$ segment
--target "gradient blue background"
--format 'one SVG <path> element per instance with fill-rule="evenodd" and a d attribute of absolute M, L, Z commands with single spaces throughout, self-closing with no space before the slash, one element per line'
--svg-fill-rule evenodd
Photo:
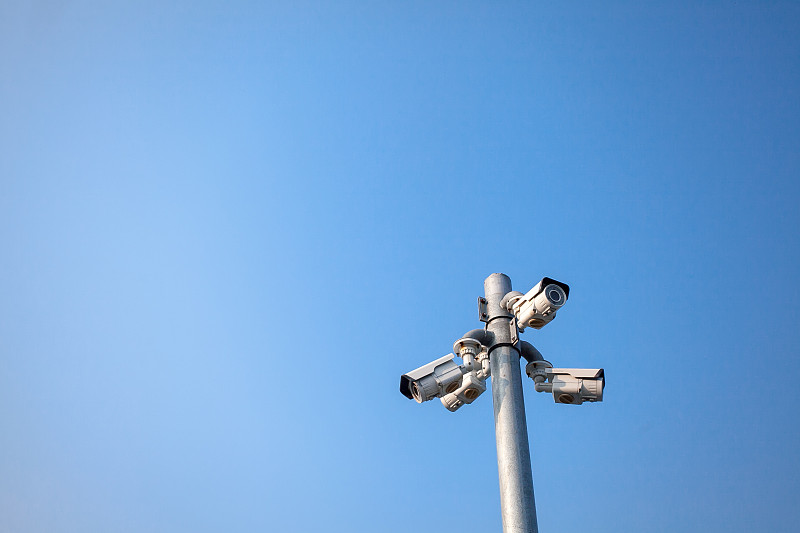
<path fill-rule="evenodd" d="M 523 335 L 559 367 L 605 367 L 608 383 L 603 404 L 563 406 L 525 386 L 539 523 L 542 531 L 794 532 L 800 519 L 799 385 L 800 7 L 793 2 L 544 2 L 179 2 L 5 1 L 0 8 L 0 533 L 137 532 L 310 532 L 501 531 L 491 394 L 452 415 L 437 402 L 417 405 L 398 394 L 399 375 L 448 352 L 461 333 L 478 326 L 476 304 L 485 276 L 502 271 L 524 292 L 546 274 L 571 284 L 570 302 L 547 328 Z"/>

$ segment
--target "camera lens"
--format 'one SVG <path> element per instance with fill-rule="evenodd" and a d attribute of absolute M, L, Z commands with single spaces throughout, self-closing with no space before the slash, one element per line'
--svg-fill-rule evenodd
<path fill-rule="evenodd" d="M 566 296 L 562 288 L 555 284 L 551 284 L 546 287 L 544 292 L 547 298 L 552 304 L 556 306 L 560 306 L 564 304 L 566 299 Z"/>
<path fill-rule="evenodd" d="M 422 401 L 418 383 L 414 382 L 411 385 L 411 391 L 413 398 L 419 402 L 421 402 Z"/>

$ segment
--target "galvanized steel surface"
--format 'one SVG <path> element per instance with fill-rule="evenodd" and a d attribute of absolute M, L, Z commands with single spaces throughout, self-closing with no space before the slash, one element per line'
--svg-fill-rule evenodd
<path fill-rule="evenodd" d="M 511 289 L 511 280 L 503 274 L 495 273 L 488 277 L 484 283 L 488 314 L 487 329 L 496 335 L 490 357 L 500 491 L 501 510 L 504 533 L 538 533 L 530 455 L 521 378 L 520 355 L 516 347 L 512 347 L 511 314 L 500 306 L 500 301 Z"/>

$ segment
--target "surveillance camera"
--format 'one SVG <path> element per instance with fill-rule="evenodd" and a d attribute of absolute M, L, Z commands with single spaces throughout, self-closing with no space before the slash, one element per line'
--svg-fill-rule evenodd
<path fill-rule="evenodd" d="M 451 353 L 401 376 L 400 387 L 400 392 L 409 399 L 413 399 L 420 403 L 457 391 L 461 385 L 463 372 L 457 363 L 453 360 L 455 356 Z"/>
<path fill-rule="evenodd" d="M 569 293 L 569 286 L 553 279 L 545 277 L 533 288 L 523 296 L 516 296 L 509 299 L 507 305 L 509 310 L 516 316 L 519 329 L 523 330 L 527 327 L 532 327 L 536 329 L 540 329 L 555 318 L 557 310 L 566 303 Z"/>
<path fill-rule="evenodd" d="M 581 369 L 547 368 L 544 369 L 548 382 L 546 383 L 539 377 L 532 376 L 536 382 L 536 390 L 542 392 L 552 392 L 555 402 L 559 403 L 579 405 L 585 401 L 590 402 L 599 402 L 603 400 L 604 378 L 604 369 Z"/>
<path fill-rule="evenodd" d="M 441 402 L 449 411 L 454 412 L 463 405 L 471 403 L 486 390 L 486 386 L 485 381 L 478 376 L 476 372 L 470 372 L 464 376 L 460 387 L 453 391 L 445 395 L 441 398 Z"/>

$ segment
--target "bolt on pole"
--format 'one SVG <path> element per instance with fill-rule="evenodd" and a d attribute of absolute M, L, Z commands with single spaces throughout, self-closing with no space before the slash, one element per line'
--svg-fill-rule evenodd
<path fill-rule="evenodd" d="M 529 445 L 523 395 L 520 365 L 520 354 L 512 339 L 511 322 L 514 317 L 505 309 L 500 307 L 500 300 L 512 290 L 510 277 L 496 272 L 485 279 L 484 285 L 488 316 L 486 329 L 495 335 L 495 342 L 490 353 L 491 372 L 502 521 L 504 533 L 538 533 Z"/>

